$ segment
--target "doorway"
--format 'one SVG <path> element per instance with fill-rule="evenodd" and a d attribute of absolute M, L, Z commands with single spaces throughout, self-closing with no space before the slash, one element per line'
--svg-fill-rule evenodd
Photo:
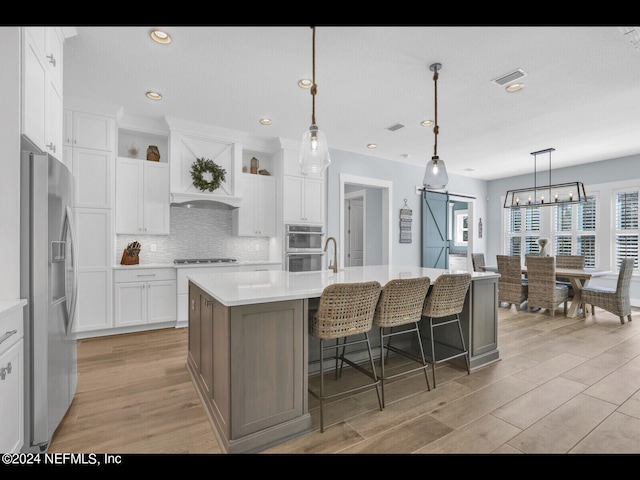
<path fill-rule="evenodd" d="M 366 239 L 366 227 L 364 223 L 366 218 L 365 205 L 366 207 L 366 190 L 358 190 L 354 192 L 345 193 L 345 203 L 344 207 L 345 213 L 345 259 L 344 263 L 345 267 L 360 266 L 364 266 L 364 259 L 366 255 L 365 250 L 367 244 Z"/>
<path fill-rule="evenodd" d="M 339 215 L 340 234 L 339 239 L 340 265 L 347 265 L 345 256 L 346 227 L 345 201 L 347 196 L 355 190 L 364 190 L 368 193 L 363 197 L 363 236 L 368 238 L 367 244 L 363 248 L 363 265 L 390 264 L 392 260 L 391 249 L 392 244 L 391 237 L 392 230 L 390 220 L 392 189 L 393 185 L 391 181 L 345 174 L 340 174 L 339 203 L 340 210 Z M 380 197 L 380 208 L 373 210 L 369 205 L 372 197 L 377 195 Z M 367 232 L 373 229 L 377 230 L 375 235 L 368 235 Z M 367 222 L 367 215 L 376 221 Z M 375 242 L 371 242 L 372 236 L 377 237 Z M 375 258 L 375 261 L 369 261 L 368 257 Z"/>

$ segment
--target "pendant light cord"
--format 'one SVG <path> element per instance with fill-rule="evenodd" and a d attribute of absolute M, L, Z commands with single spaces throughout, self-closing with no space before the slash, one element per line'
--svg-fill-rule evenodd
<path fill-rule="evenodd" d="M 315 80 L 315 37 L 316 31 L 315 26 L 310 26 L 313 32 L 312 37 L 312 85 L 310 90 L 312 97 L 312 124 L 316 125 L 315 116 L 315 96 L 317 92 L 317 86 Z"/>
<path fill-rule="evenodd" d="M 437 117 L 437 89 L 438 71 L 437 66 L 434 70 L 433 81 L 434 79 L 434 109 L 435 113 L 434 118 L 434 126 L 433 130 L 435 138 L 434 147 L 434 157 L 437 157 L 437 136 L 439 132 L 438 122 Z"/>

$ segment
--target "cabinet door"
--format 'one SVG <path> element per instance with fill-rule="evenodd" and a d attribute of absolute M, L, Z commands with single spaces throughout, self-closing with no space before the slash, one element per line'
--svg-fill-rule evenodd
<path fill-rule="evenodd" d="M 212 398 L 213 372 L 213 302 L 210 296 L 201 291 L 200 294 L 200 373 L 201 379 L 206 391 L 205 392 L 207 398 Z"/>
<path fill-rule="evenodd" d="M 0 452 L 7 453 L 17 453 L 22 448 L 24 441 L 23 429 L 24 409 L 24 399 L 23 340 L 21 339 L 0 355 Z"/>
<path fill-rule="evenodd" d="M 33 37 L 39 38 L 42 43 L 41 48 L 44 48 L 44 30 L 40 27 L 30 27 L 23 33 L 23 64 L 22 117 L 22 132 L 43 151 L 46 151 L 45 143 L 46 139 L 45 134 L 46 126 L 45 105 L 47 93 L 46 67 L 43 63 L 41 53 L 37 44 L 38 40 Z M 32 35 L 39 32 L 43 35 Z"/>
<path fill-rule="evenodd" d="M 51 82 L 62 92 L 63 78 L 63 37 L 59 28 L 53 27 L 45 27 L 45 60 L 50 76 Z"/>
<path fill-rule="evenodd" d="M 169 187 L 169 165 L 166 163 L 143 161 L 144 169 L 143 193 L 142 197 L 143 211 L 143 232 L 146 234 L 161 234 L 168 235 L 170 232 L 170 208 Z"/>
<path fill-rule="evenodd" d="M 233 211 L 233 224 L 234 234 L 240 236 L 258 236 L 256 225 L 257 210 L 256 212 L 257 195 L 256 197 L 258 179 L 257 175 L 249 174 L 242 174 L 239 179 L 240 191 L 242 198 L 241 206 Z"/>
<path fill-rule="evenodd" d="M 147 298 L 148 282 L 123 282 L 114 284 L 115 325 L 116 327 L 145 324 L 147 317 Z"/>
<path fill-rule="evenodd" d="M 143 205 L 141 198 L 143 187 L 143 161 L 133 159 L 118 158 L 116 165 L 115 223 L 117 234 L 138 234 L 142 232 L 143 218 Z"/>
<path fill-rule="evenodd" d="M 111 211 L 106 209 L 95 209 L 77 208 L 74 213 L 78 239 L 78 302 L 73 331 L 78 332 L 97 330 L 112 327 L 112 269 L 114 252 L 109 240 L 111 236 Z"/>
<path fill-rule="evenodd" d="M 196 371 L 200 372 L 200 351 L 201 339 L 200 326 L 200 310 L 201 306 L 200 299 L 200 289 L 196 286 L 190 283 L 189 282 L 188 289 L 188 354 L 191 360 L 196 367 Z"/>
<path fill-rule="evenodd" d="M 74 111 L 72 122 L 72 146 L 98 150 L 113 151 L 112 136 L 114 129 L 114 120 L 110 117 L 81 112 Z"/>
<path fill-rule="evenodd" d="M 312 223 L 323 223 L 324 199 L 324 181 L 305 177 L 303 202 L 304 206 L 304 221 Z"/>
<path fill-rule="evenodd" d="M 283 216 L 284 222 L 298 222 L 303 221 L 303 202 L 304 178 L 296 176 L 284 176 L 283 183 Z"/>
<path fill-rule="evenodd" d="M 62 93 L 55 84 L 49 82 L 47 85 L 47 97 L 45 109 L 46 125 L 46 151 L 61 161 L 63 157 L 63 135 L 62 131 L 63 123 Z"/>
<path fill-rule="evenodd" d="M 73 170 L 75 181 L 75 207 L 111 208 L 111 199 L 112 153 L 83 148 L 74 148 L 73 153 Z"/>
<path fill-rule="evenodd" d="M 260 236 L 267 237 L 272 237 L 276 235 L 276 182 L 275 178 L 268 176 L 259 176 L 257 184 L 257 193 L 255 206 L 256 216 L 256 230 Z"/>
<path fill-rule="evenodd" d="M 148 283 L 147 294 L 148 301 L 147 306 L 147 322 L 152 323 L 172 321 L 176 320 L 176 280 L 170 280 L 168 281 L 157 281 Z"/>

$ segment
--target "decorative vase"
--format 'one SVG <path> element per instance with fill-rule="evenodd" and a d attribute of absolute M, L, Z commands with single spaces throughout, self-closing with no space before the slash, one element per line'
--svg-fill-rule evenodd
<path fill-rule="evenodd" d="M 160 154 L 157 146 L 150 145 L 147 150 L 147 160 L 152 161 L 156 161 L 157 163 L 160 159 Z"/>
<path fill-rule="evenodd" d="M 259 161 L 256 157 L 252 157 L 250 163 L 250 173 L 253 174 L 257 174 L 258 172 L 259 165 Z"/>
<path fill-rule="evenodd" d="M 540 238 L 537 242 L 538 243 L 540 247 L 539 256 L 547 256 L 547 254 L 545 252 L 545 248 L 548 242 L 548 239 L 544 238 Z"/>

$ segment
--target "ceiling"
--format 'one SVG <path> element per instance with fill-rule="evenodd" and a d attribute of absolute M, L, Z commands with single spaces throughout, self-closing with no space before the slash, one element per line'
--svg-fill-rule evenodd
<path fill-rule="evenodd" d="M 423 166 L 434 153 L 434 127 L 420 127 L 421 120 L 434 118 L 434 84 L 430 64 L 442 63 L 437 85 L 439 129 L 437 151 L 450 173 L 486 180 L 533 172 L 534 162 L 531 152 L 553 147 L 552 166 L 557 168 L 640 153 L 640 51 L 618 26 L 563 27 L 451 26 L 409 27 L 317 26 L 316 31 L 316 124 L 324 131 L 330 148 Z M 168 46 L 152 42 L 147 26 L 78 26 L 76 35 L 66 39 L 64 53 L 64 94 L 123 106 L 127 115 L 161 118 L 168 116 L 241 131 L 259 137 L 299 140 L 311 124 L 312 94 L 296 85 L 300 78 L 312 78 L 312 30 L 307 26 L 162 26 L 173 38 Z M 525 71 L 523 90 L 511 94 L 492 81 L 517 69 Z M 155 102 L 144 97 L 147 90 L 160 92 L 164 99 Z M 268 126 L 259 125 L 259 118 L 267 116 L 274 122 Z M 387 128 L 399 124 L 405 126 L 392 132 Z M 378 149 L 368 150 L 368 143 L 377 143 Z"/>

